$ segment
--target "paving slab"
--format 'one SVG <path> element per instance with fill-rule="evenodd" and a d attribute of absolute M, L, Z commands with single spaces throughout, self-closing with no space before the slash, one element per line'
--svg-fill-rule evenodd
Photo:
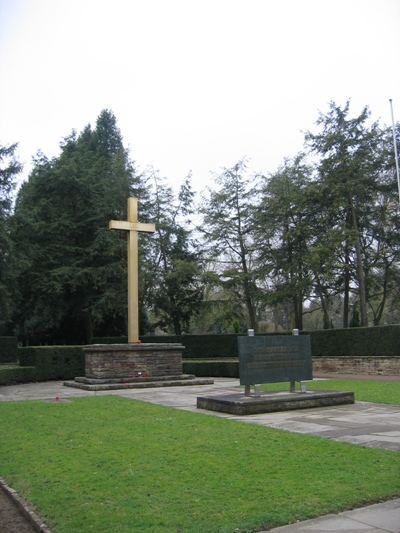
<path fill-rule="evenodd" d="M 334 533 L 346 532 L 363 533 L 400 533 L 400 499 L 390 501 L 350 511 L 328 515 L 314 519 L 269 530 L 269 533 L 323 533 L 327 532 Z"/>

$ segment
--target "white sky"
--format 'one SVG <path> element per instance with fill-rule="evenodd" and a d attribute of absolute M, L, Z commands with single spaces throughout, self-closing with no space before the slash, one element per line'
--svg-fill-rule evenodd
<path fill-rule="evenodd" d="M 251 159 L 250 169 L 265 173 L 274 172 L 285 156 L 294 156 L 303 146 L 303 130 L 312 129 L 320 111 L 327 112 L 329 100 L 342 105 L 351 97 L 351 115 L 358 115 L 364 105 L 369 105 L 373 117 L 390 126 L 391 122 L 389 98 L 393 99 L 395 119 L 400 121 L 400 0 L 13 0 L 0 0 L 0 144 L 20 143 L 18 154 L 29 172 L 31 156 L 40 148 L 49 158 L 58 155 L 60 141 L 75 128 L 79 133 L 87 123 L 93 124 L 102 109 L 111 109 L 116 116 L 124 141 L 140 170 L 151 164 L 174 185 L 180 184 L 192 169 L 194 189 L 201 191 L 210 180 L 210 172 L 233 166 L 243 155 Z"/>

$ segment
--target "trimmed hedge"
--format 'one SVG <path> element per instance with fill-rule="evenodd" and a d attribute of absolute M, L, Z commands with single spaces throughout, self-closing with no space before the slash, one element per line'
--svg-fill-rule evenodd
<path fill-rule="evenodd" d="M 183 359 L 224 358 L 238 357 L 237 334 L 223 334 L 221 335 L 192 335 L 170 336 L 143 336 L 141 339 L 143 343 L 180 343 L 185 346 L 185 350 L 183 354 Z M 90 342 L 96 344 L 127 343 L 127 337 L 104 338 L 100 337 L 94 337 Z"/>
<path fill-rule="evenodd" d="M 201 360 L 184 360 L 182 365 L 184 374 L 193 374 L 198 377 L 220 377 L 239 378 L 239 361 L 218 361 L 207 359 Z"/>
<path fill-rule="evenodd" d="M 76 377 L 85 375 L 85 358 L 82 346 L 45 346 L 43 347 L 27 347 L 19 348 L 18 353 L 20 365 L 22 367 L 32 366 L 36 367 L 37 377 L 38 381 L 72 379 Z"/>
<path fill-rule="evenodd" d="M 16 363 L 18 359 L 18 341 L 17 337 L 11 336 L 0 337 L 0 364 L 11 363 Z"/>
<path fill-rule="evenodd" d="M 128 337 L 93 337 L 92 339 L 91 337 L 89 344 L 127 344 L 128 342 Z"/>
<path fill-rule="evenodd" d="M 312 356 L 318 356 L 323 357 L 334 356 L 365 357 L 372 356 L 377 357 L 382 356 L 387 357 L 396 356 L 400 356 L 400 325 L 391 325 L 389 326 L 355 328 L 332 330 L 322 330 L 307 332 L 311 337 L 311 350 Z"/>
<path fill-rule="evenodd" d="M 23 383 L 27 383 L 37 381 L 37 373 L 35 367 L 27 367 L 12 366 L 4 368 L 0 368 L 0 385 L 6 386 L 7 385 L 13 385 Z"/>
<path fill-rule="evenodd" d="M 400 356 L 400 325 L 366 328 L 355 328 L 336 330 L 321 330 L 301 333 L 310 335 L 312 357 L 338 357 L 342 356 L 365 357 L 385 357 Z M 141 338 L 144 343 L 181 343 L 186 347 L 183 356 L 183 372 L 200 376 L 229 377 L 238 377 L 238 346 L 236 334 L 220 335 L 147 336 Z M 63 380 L 85 375 L 85 358 L 82 346 L 46 346 L 44 347 L 29 347 L 19 348 L 17 352 L 20 366 L 2 369 L 0 384 L 20 383 L 30 381 Z M 127 343 L 127 338 L 104 338 L 96 337 L 91 340 L 92 344 Z M 17 346 L 17 339 L 9 336 L 9 349 L 8 354 Z"/>
<path fill-rule="evenodd" d="M 312 356 L 354 356 L 358 357 L 363 356 L 400 356 L 400 325 L 391 325 L 375 327 L 328 330 L 304 331 L 300 333 L 310 335 Z M 185 347 L 183 359 L 230 358 L 238 356 L 237 334 L 226 334 L 224 335 L 193 335 L 171 336 L 146 336 L 141 338 L 142 342 L 155 343 L 159 342 L 174 343 L 182 343 Z M 91 339 L 93 343 L 101 344 L 114 343 L 126 343 L 128 338 L 102 338 L 98 337 Z M 281 333 L 286 335 L 291 333 Z"/>
<path fill-rule="evenodd" d="M 159 337 L 155 336 L 151 337 L 143 337 L 143 342 L 167 342 L 177 342 L 182 344 L 186 347 L 183 353 L 183 359 L 197 359 L 216 358 L 230 358 L 238 356 L 238 350 L 237 335 L 231 334 L 225 334 L 221 335 L 191 335 Z"/>

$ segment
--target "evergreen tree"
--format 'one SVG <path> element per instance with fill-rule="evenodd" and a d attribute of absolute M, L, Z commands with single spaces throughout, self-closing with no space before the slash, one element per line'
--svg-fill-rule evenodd
<path fill-rule="evenodd" d="M 143 292 L 148 296 L 146 300 L 154 318 L 154 327 L 158 327 L 167 332 L 172 332 L 177 335 L 190 332 L 191 322 L 198 313 L 202 303 L 204 286 L 202 278 L 202 260 L 195 240 L 192 235 L 192 231 L 188 228 L 194 208 L 193 204 L 194 196 L 191 186 L 189 175 L 181 186 L 177 195 L 173 192 L 152 168 L 149 177 L 153 182 L 152 195 L 152 204 L 153 220 L 156 224 L 156 232 L 148 247 L 148 252 L 146 256 L 147 268 L 143 270 L 146 286 Z"/>
<path fill-rule="evenodd" d="M 304 301 L 310 296 L 312 288 L 313 265 L 311 261 L 311 249 L 315 244 L 315 240 L 312 230 L 311 218 L 314 212 L 309 204 L 309 187 L 311 176 L 311 168 L 306 164 L 304 154 L 298 154 L 293 160 L 286 159 L 278 171 L 267 178 L 263 177 L 260 186 L 260 201 L 256 210 L 255 223 L 255 230 L 258 252 L 258 266 L 260 273 L 265 280 L 266 289 L 270 305 L 284 304 L 291 301 L 291 326 L 303 330 L 302 322 Z"/>
<path fill-rule="evenodd" d="M 391 128 L 384 128 L 381 133 L 381 140 L 376 151 L 375 158 L 378 174 L 374 201 L 365 212 L 362 218 L 362 237 L 361 241 L 364 259 L 368 309 L 372 315 L 373 325 L 379 325 L 384 318 L 388 302 L 392 302 L 398 293 L 400 276 L 400 212 L 392 134 Z"/>
<path fill-rule="evenodd" d="M 319 171 L 319 183 L 322 193 L 321 197 L 324 201 L 321 205 L 326 211 L 330 226 L 334 225 L 343 232 L 343 288 L 345 304 L 344 328 L 348 322 L 348 305 L 351 286 L 350 272 L 354 263 L 354 277 L 356 281 L 360 308 L 361 326 L 368 326 L 366 275 L 362 246 L 363 218 L 369 206 L 373 205 L 377 187 L 377 181 L 379 174 L 376 162 L 376 152 L 380 137 L 380 133 L 377 123 L 367 126 L 370 115 L 368 107 L 364 108 L 359 116 L 353 119 L 349 117 L 350 101 L 342 108 L 331 101 L 328 113 L 320 115 L 316 125 L 322 126 L 322 132 L 318 133 L 307 132 L 306 141 L 312 151 L 320 156 Z"/>
<path fill-rule="evenodd" d="M 238 301 L 244 305 L 247 326 L 257 331 L 258 326 L 257 309 L 261 296 L 254 267 L 255 249 L 253 234 L 253 208 L 255 197 L 254 181 L 245 178 L 246 160 L 241 160 L 233 167 L 229 169 L 224 168 L 221 174 L 215 177 L 215 181 L 218 186 L 217 190 L 208 189 L 209 197 L 204 199 L 200 210 L 203 217 L 203 222 L 201 228 L 208 250 L 210 261 L 217 269 L 214 275 L 214 281 L 223 288 L 225 295 L 230 295 L 232 308 Z M 232 320 L 236 318 L 240 320 L 242 316 L 235 316 Z"/>
<path fill-rule="evenodd" d="M 8 333 L 9 322 L 13 308 L 13 303 L 16 297 L 16 282 L 15 275 L 16 267 L 14 250 L 12 241 L 10 237 L 10 231 L 9 224 L 13 201 L 13 194 L 16 184 L 15 180 L 17 176 L 22 170 L 22 166 L 15 157 L 15 152 L 17 148 L 18 144 L 13 144 L 9 146 L 0 146 L 0 303 L 0 334 Z"/>
<path fill-rule="evenodd" d="M 19 309 L 15 317 L 20 337 L 35 343 L 71 343 L 88 342 L 95 332 L 104 335 L 126 333 L 126 239 L 122 232 L 109 232 L 108 223 L 110 219 L 126 219 L 126 203 L 129 196 L 141 196 L 142 187 L 122 142 L 122 138 L 113 114 L 106 110 L 99 115 L 94 131 L 88 125 L 79 136 L 74 132 L 62 141 L 60 156 L 51 160 L 38 153 L 28 181 L 20 190 L 13 219 L 13 238 L 19 250 L 21 299 Z"/>

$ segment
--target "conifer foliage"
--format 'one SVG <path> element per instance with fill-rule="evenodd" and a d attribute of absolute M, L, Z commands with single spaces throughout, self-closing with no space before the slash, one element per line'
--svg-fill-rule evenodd
<path fill-rule="evenodd" d="M 145 282 L 143 289 L 144 300 L 153 317 L 153 327 L 159 328 L 165 332 L 179 335 L 190 332 L 192 321 L 200 311 L 203 300 L 204 284 L 202 268 L 202 255 L 199 244 L 195 240 L 191 226 L 191 217 L 194 212 L 194 193 L 191 187 L 191 175 L 189 174 L 177 194 L 167 184 L 165 179 L 160 178 L 155 170 L 151 168 L 148 175 L 151 185 L 151 201 L 152 219 L 156 224 L 156 231 L 147 248 L 146 263 L 146 268 L 142 268 L 142 278 Z"/>
<path fill-rule="evenodd" d="M 139 196 L 141 185 L 126 151 L 114 115 L 106 110 L 99 115 L 94 130 L 88 125 L 79 136 L 74 132 L 62 141 L 60 156 L 50 160 L 39 152 L 28 181 L 24 183 L 18 195 L 13 222 L 13 238 L 17 250 L 20 268 L 19 274 L 20 302 L 15 318 L 19 337 L 32 343 L 71 343 L 88 342 L 95 332 L 100 330 L 103 335 L 125 334 L 126 310 L 126 235 L 108 231 L 108 222 L 112 219 L 126 219 L 126 203 L 128 196 Z"/>
<path fill-rule="evenodd" d="M 13 197 L 13 193 L 16 186 L 16 178 L 22 170 L 22 166 L 15 157 L 15 153 L 18 145 L 16 143 L 9 146 L 0 146 L 0 303 L 0 330 L 6 331 L 11 317 L 16 288 L 14 247 L 10 234 L 9 224 L 12 211 Z"/>

